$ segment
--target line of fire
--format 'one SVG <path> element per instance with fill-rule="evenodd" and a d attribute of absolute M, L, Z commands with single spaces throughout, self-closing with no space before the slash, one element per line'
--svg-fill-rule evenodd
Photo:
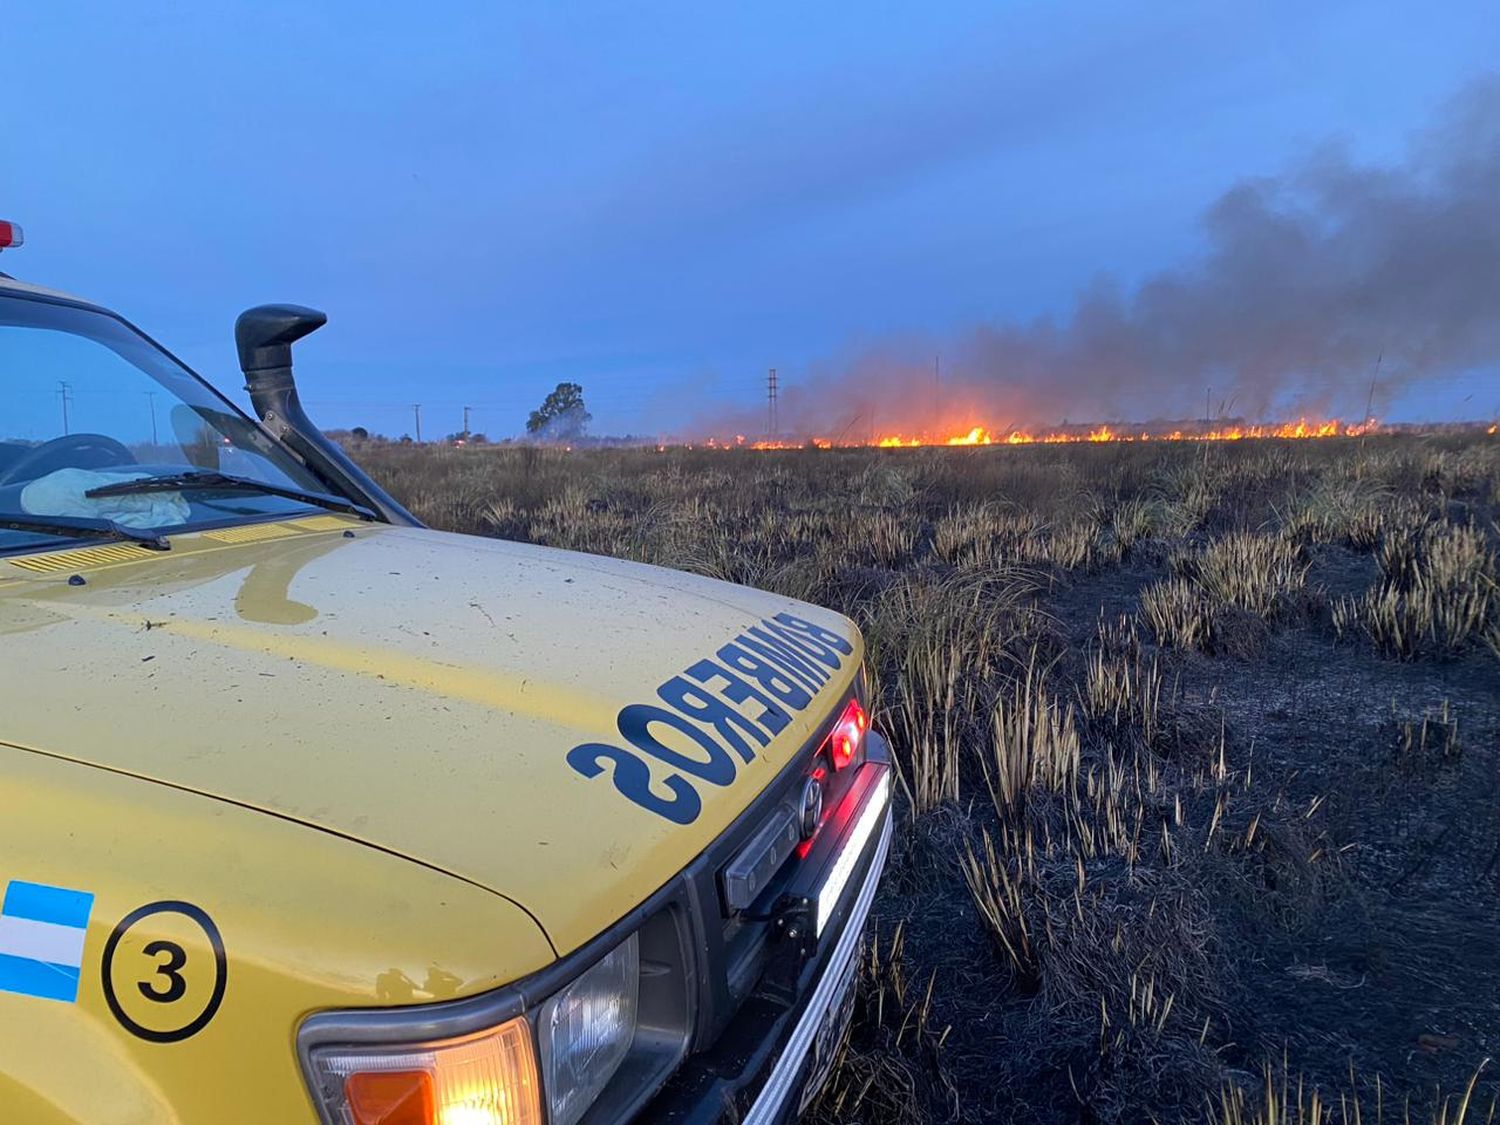
<path fill-rule="evenodd" d="M 1042 430 L 991 428 L 979 424 L 945 433 L 892 433 L 860 437 L 815 435 L 803 438 L 783 437 L 772 439 L 736 435 L 733 439 L 709 438 L 701 444 L 711 448 L 741 448 L 763 450 L 806 448 L 909 448 L 1131 442 L 1194 441 L 1234 441 L 1248 439 L 1306 439 L 1359 437 L 1381 432 L 1382 424 L 1374 418 L 1355 423 L 1301 418 L 1294 421 L 1270 424 L 1237 423 L 1196 427 L 1178 426 L 1160 428 L 1103 424 Z"/>

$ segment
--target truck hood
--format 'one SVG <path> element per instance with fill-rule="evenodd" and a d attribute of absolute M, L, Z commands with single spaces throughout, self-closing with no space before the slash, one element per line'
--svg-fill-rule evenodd
<path fill-rule="evenodd" d="M 670 879 L 724 829 L 818 730 L 854 678 L 863 656 L 859 634 L 843 616 L 804 603 L 669 570 L 529 545 L 320 517 L 176 536 L 168 554 L 109 544 L 0 561 L 0 741 L 231 801 L 347 837 L 449 873 L 512 899 L 536 917 L 561 955 L 576 948 Z M 769 620 L 785 637 L 804 629 L 826 659 L 801 708 L 782 702 L 782 728 L 730 756 L 711 724 L 632 708 L 662 753 L 646 754 L 622 737 L 622 708 L 665 707 L 657 688 L 739 641 Z M 624 759 L 644 764 L 633 792 Z M 738 711 L 765 715 L 742 691 Z"/>

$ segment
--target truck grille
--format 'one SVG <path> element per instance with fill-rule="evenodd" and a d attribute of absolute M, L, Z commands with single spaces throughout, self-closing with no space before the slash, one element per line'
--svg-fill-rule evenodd
<path fill-rule="evenodd" d="M 767 965 L 767 946 L 773 935 L 770 910 L 782 889 L 794 878 L 803 855 L 823 823 L 848 790 L 856 770 L 834 770 L 827 740 L 849 699 L 861 693 L 858 686 L 834 707 L 814 737 L 723 839 L 716 841 L 712 893 L 706 887 L 700 901 L 705 908 L 705 929 L 713 932 L 710 961 L 715 994 L 714 1017 L 699 1029 L 698 1043 L 710 1042 L 741 1004 L 754 992 Z M 817 818 L 809 825 L 804 818 L 807 793 L 814 785 L 819 793 Z"/>

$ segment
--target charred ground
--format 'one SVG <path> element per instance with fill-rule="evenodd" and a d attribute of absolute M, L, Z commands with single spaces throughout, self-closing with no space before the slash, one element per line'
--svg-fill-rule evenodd
<path fill-rule="evenodd" d="M 359 445 L 352 452 L 407 505 L 435 526 L 639 559 L 780 591 L 839 608 L 860 622 L 869 643 L 879 723 L 890 734 L 902 778 L 899 840 L 865 957 L 857 1018 L 837 1074 L 815 1111 L 825 1121 L 1318 1121 L 1326 1112 L 1455 1122 L 1476 1069 L 1500 1046 L 1500 614 L 1496 561 L 1500 444 L 1493 436 L 885 451 L 566 451 Z M 1475 1082 L 1467 1120 L 1490 1120 L 1497 1084 L 1488 1069 Z"/>

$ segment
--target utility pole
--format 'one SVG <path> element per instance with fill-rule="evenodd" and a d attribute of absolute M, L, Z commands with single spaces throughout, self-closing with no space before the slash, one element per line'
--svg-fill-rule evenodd
<path fill-rule="evenodd" d="M 1210 417 L 1211 407 L 1210 409 L 1211 386 L 1205 386 L 1205 408 L 1202 446 L 1202 463 L 1206 469 L 1209 453 L 1209 447 L 1211 443 L 1208 439 L 1212 429 Z"/>
<path fill-rule="evenodd" d="M 933 366 L 934 388 L 934 399 L 939 426 L 941 425 L 942 415 L 941 386 L 940 355 L 935 355 Z"/>
<path fill-rule="evenodd" d="M 1360 449 L 1362 455 L 1366 444 L 1373 419 L 1373 398 L 1379 373 L 1383 359 L 1383 347 L 1378 354 L 1371 378 L 1367 400 L 1365 416 L 1361 423 Z"/>
<path fill-rule="evenodd" d="M 421 425 L 421 403 L 411 404 L 414 412 L 415 426 L 415 440 L 417 444 L 422 444 Z"/>
<path fill-rule="evenodd" d="M 768 375 L 767 385 L 768 403 L 768 436 L 772 441 L 776 440 L 779 432 L 778 415 L 778 380 L 776 368 L 770 368 Z"/>
<path fill-rule="evenodd" d="M 151 391 L 143 392 L 148 399 L 148 403 L 150 412 L 151 424 L 152 445 L 154 449 L 158 444 L 158 437 L 157 424 L 154 406 L 154 399 L 157 392 Z"/>
<path fill-rule="evenodd" d="M 1379 353 L 1372 374 L 1363 424 L 1367 427 L 1372 419 L 1373 409 L 1373 398 L 1379 373 L 1383 359 L 1383 348 Z"/>
<path fill-rule="evenodd" d="M 470 417 L 471 407 L 467 405 L 463 407 L 463 417 L 462 438 L 467 445 L 470 433 Z"/>
<path fill-rule="evenodd" d="M 70 434 L 68 409 L 71 395 L 71 386 L 69 382 L 60 380 L 58 384 L 61 404 L 63 432 L 65 436 Z"/>

